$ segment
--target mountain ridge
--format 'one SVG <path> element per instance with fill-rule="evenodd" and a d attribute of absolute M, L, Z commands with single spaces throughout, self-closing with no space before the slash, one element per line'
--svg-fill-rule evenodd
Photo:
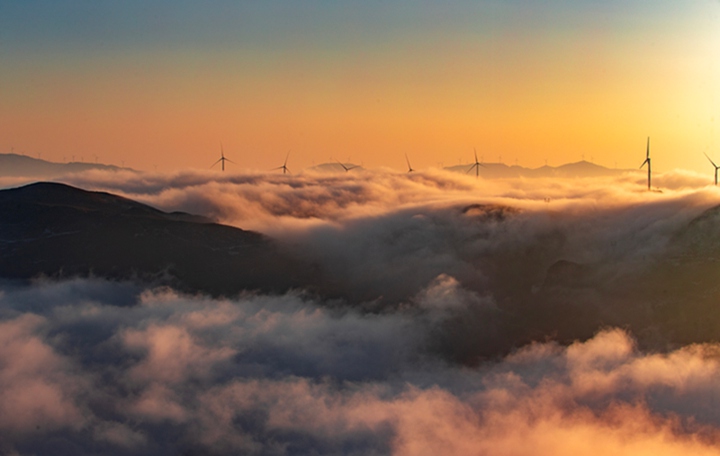
<path fill-rule="evenodd" d="M 124 171 L 137 172 L 136 170 L 129 168 L 98 163 L 78 162 L 59 163 L 12 153 L 0 153 L 0 175 L 10 177 L 25 177 L 48 178 L 91 170 Z"/>
<path fill-rule="evenodd" d="M 609 168 L 583 160 L 582 161 L 564 164 L 556 167 L 545 165 L 538 168 L 527 168 L 516 165 L 507 165 L 503 163 L 488 162 L 480 164 L 478 178 L 494 178 L 531 177 L 535 178 L 542 177 L 597 177 L 618 175 L 629 172 L 635 172 L 638 170 L 630 169 L 623 169 Z M 469 174 L 474 174 L 474 163 L 455 165 L 442 169 L 455 172 Z"/>

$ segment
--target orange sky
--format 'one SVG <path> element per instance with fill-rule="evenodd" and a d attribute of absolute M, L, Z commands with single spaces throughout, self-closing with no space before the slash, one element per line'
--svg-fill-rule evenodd
<path fill-rule="evenodd" d="M 584 158 L 609 167 L 638 167 L 644 158 L 645 139 L 650 136 L 656 171 L 680 167 L 704 172 L 709 165 L 702 152 L 720 159 L 720 139 L 714 127 L 720 104 L 720 2 L 691 1 L 679 8 L 669 1 L 596 4 L 555 0 L 542 7 L 521 2 L 457 2 L 443 11 L 429 3 L 416 8 L 389 7 L 381 3 L 314 9 L 272 1 L 276 9 L 235 12 L 232 2 L 220 2 L 225 10 L 210 14 L 188 6 L 179 13 L 161 1 L 154 2 L 156 17 L 137 16 L 135 11 L 84 10 L 81 2 L 59 19 L 17 6 L 6 15 L 5 33 L 0 34 L 0 58 L 7 62 L 0 72 L 0 152 L 18 152 L 55 161 L 81 159 L 148 169 L 204 168 L 216 161 L 222 141 L 226 154 L 242 168 L 265 169 L 280 165 L 289 150 L 291 171 L 334 159 L 374 166 L 404 167 L 405 152 L 417 168 L 471 161 L 473 147 L 488 161 L 529 166 L 556 165 Z M 88 26 L 101 17 L 104 29 Z"/>

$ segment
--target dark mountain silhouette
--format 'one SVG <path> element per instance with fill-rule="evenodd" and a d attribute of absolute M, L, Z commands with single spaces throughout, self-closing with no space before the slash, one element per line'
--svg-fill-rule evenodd
<path fill-rule="evenodd" d="M 720 288 L 720 206 L 716 206 L 697 216 L 674 234 L 663 248 L 636 260 L 638 265 L 633 266 L 624 258 L 609 258 L 595 262 L 582 264 L 564 259 L 557 260 L 546 269 L 544 282 L 533 291 L 534 306 L 523 307 L 522 322 L 518 324 L 544 335 L 552 333 L 557 340 L 568 343 L 575 339 L 586 339 L 601 327 L 616 326 L 629 328 L 647 348 L 660 349 L 698 342 L 716 341 L 720 339 L 720 314 L 718 310 Z"/>
<path fill-rule="evenodd" d="M 499 244 L 481 256 L 467 258 L 468 264 L 477 266 L 482 276 L 457 276 L 464 287 L 480 294 L 491 289 L 495 307 L 491 312 L 480 306 L 473 310 L 469 307 L 444 323 L 438 334 L 439 350 L 456 361 L 470 364 L 508 352 L 532 341 L 551 339 L 563 344 L 588 339 L 605 327 L 620 327 L 630 330 L 642 348 L 662 351 L 693 343 L 716 342 L 720 337 L 720 205 L 707 210 L 677 230 L 664 246 L 655 246 L 641 255 L 632 246 L 625 252 L 611 248 L 607 256 L 584 262 L 573 259 L 573 251 L 569 250 L 563 232 L 550 230 L 514 243 Z M 496 230 L 523 213 L 512 209 L 478 204 L 463 208 L 462 213 L 472 216 L 477 223 Z M 483 230 L 477 230 L 477 240 L 483 239 Z M 643 241 L 637 238 L 635 247 L 642 247 Z"/>
<path fill-rule="evenodd" d="M 201 291 L 216 295 L 235 294 L 243 290 L 257 290 L 280 293 L 307 280 L 302 275 L 307 271 L 270 239 L 258 233 L 213 223 L 205 218 L 183 213 L 166 213 L 134 201 L 107 193 L 86 191 L 63 184 L 37 183 L 18 188 L 0 191 L 0 277 L 15 279 L 30 279 L 38 276 L 65 277 L 93 275 L 115 279 L 139 279 L 168 284 L 186 291 Z"/>
<path fill-rule="evenodd" d="M 11 153 L 12 154 L 0 154 L 0 176 L 21 177 L 31 177 L 47 179 L 53 177 L 96 169 L 103 170 L 118 171 L 122 170 L 129 171 L 134 171 L 132 169 L 96 163 L 80 162 L 58 163 Z"/>

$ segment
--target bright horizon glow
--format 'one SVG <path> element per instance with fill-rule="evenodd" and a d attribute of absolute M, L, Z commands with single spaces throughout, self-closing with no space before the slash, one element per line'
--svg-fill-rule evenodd
<path fill-rule="evenodd" d="M 643 162 L 646 138 L 650 136 L 654 171 L 682 168 L 704 173 L 712 170 L 703 153 L 720 160 L 720 138 L 714 124 L 720 107 L 720 2 L 696 0 L 679 5 L 669 0 L 597 3 L 556 0 L 538 5 L 523 1 L 454 2 L 442 8 L 431 3 L 386 5 L 382 3 L 265 2 L 261 5 L 219 1 L 211 8 L 190 2 L 154 2 L 91 6 L 74 0 L 59 7 L 50 1 L 0 2 L 0 88 L 0 152 L 15 152 L 54 161 L 70 160 L 71 156 L 143 169 L 207 168 L 218 158 L 221 141 L 227 156 L 243 168 L 263 170 L 278 167 L 290 150 L 289 168 L 294 171 L 335 159 L 404 170 L 407 152 L 415 169 L 472 162 L 474 146 L 485 161 L 536 167 L 588 160 L 607 167 L 636 168 Z"/>

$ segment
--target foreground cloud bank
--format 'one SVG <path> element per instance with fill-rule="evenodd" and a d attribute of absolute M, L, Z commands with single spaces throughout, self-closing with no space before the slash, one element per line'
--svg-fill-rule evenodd
<path fill-rule="evenodd" d="M 483 179 L 456 173 L 433 171 L 404 174 L 380 170 L 354 173 L 285 175 L 188 172 L 173 174 L 134 174 L 90 172 L 69 177 L 67 182 L 83 188 L 115 192 L 168 211 L 186 211 L 270 235 L 307 264 L 314 278 L 303 288 L 323 302 L 335 300 L 373 313 L 416 304 L 420 294 L 446 275 L 468 292 L 465 299 L 486 304 L 446 322 L 440 329 L 445 338 L 437 345 L 454 359 L 471 365 L 479 359 L 501 355 L 530 341 L 551 338 L 567 343 L 592 337 L 601 327 L 628 327 L 644 348 L 669 349 L 682 344 L 714 340 L 720 328 L 720 315 L 713 311 L 720 293 L 715 266 L 720 238 L 720 191 L 703 176 L 677 171 L 655 177 L 663 192 L 646 192 L 642 174 L 576 179 Z"/>
<path fill-rule="evenodd" d="M 642 353 L 628 334 L 618 329 L 603 330 L 590 340 L 565 347 L 550 343 L 533 343 L 500 360 L 472 368 L 451 365 L 426 350 L 433 328 L 445 317 L 434 307 L 369 316 L 348 310 L 330 310 L 298 295 L 217 300 L 178 295 L 169 290 L 144 290 L 130 284 L 79 280 L 60 283 L 38 283 L 34 288 L 5 286 L 0 301 L 0 364 L 0 442 L 4 454 L 440 454 L 717 454 L 720 420 L 716 401 L 720 399 L 720 346 L 709 344 L 691 345 L 666 353 Z M 444 294 L 444 299 L 462 299 L 457 288 Z M 438 290 L 428 290 L 424 298 L 431 300 Z"/>
<path fill-rule="evenodd" d="M 556 454 L 717 454 L 720 434 L 718 344 L 716 250 L 719 194 L 715 188 L 698 186 L 699 177 L 680 173 L 666 175 L 664 193 L 646 193 L 636 176 L 575 180 L 510 180 L 489 182 L 447 173 L 274 176 L 191 173 L 172 175 L 128 175 L 91 172 L 65 180 L 84 188 L 115 192 L 169 211 L 184 210 L 271 235 L 320 270 L 320 281 L 288 295 L 242 295 L 221 299 L 184 295 L 168 289 L 90 279 L 2 285 L 0 301 L 0 453 L 15 454 Z"/>

